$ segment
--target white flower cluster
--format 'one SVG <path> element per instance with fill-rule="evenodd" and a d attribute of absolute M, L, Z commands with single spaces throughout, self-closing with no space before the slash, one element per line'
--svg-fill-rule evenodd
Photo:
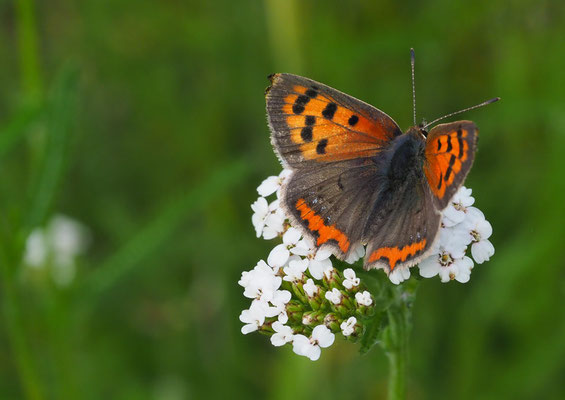
<path fill-rule="evenodd" d="M 331 346 L 335 339 L 335 333 L 340 332 L 346 337 L 359 336 L 363 328 L 361 324 L 353 314 L 363 317 L 370 314 L 373 299 L 369 292 L 363 289 L 360 281 L 352 269 L 346 269 L 342 275 L 330 265 L 324 270 L 319 278 L 313 278 L 313 271 L 317 271 L 319 263 L 314 257 L 310 259 L 294 255 L 288 256 L 284 266 L 272 266 L 261 260 L 252 271 L 244 271 L 238 283 L 244 288 L 244 296 L 253 300 L 250 308 L 242 311 L 239 318 L 245 324 L 241 330 L 244 335 L 257 330 L 271 334 L 271 343 L 277 347 L 288 343 L 292 344 L 294 353 L 307 357 L 313 361 L 319 359 L 322 348 Z"/>
<path fill-rule="evenodd" d="M 462 186 L 452 199 L 450 204 L 444 211 L 440 230 L 439 239 L 435 245 L 433 254 L 421 261 L 419 265 L 419 272 L 422 277 L 429 278 L 438 275 L 443 283 L 455 280 L 466 284 L 470 279 L 471 271 L 474 265 L 473 258 L 477 265 L 489 260 L 495 251 L 494 247 L 488 239 L 492 233 L 492 226 L 485 218 L 484 214 L 477 208 L 472 206 L 475 200 L 471 195 L 473 190 Z M 469 249 L 472 259 L 466 255 Z"/>
<path fill-rule="evenodd" d="M 87 228 L 77 221 L 67 216 L 58 214 L 53 217 L 45 227 L 34 229 L 27 238 L 24 258 L 24 262 L 30 269 L 37 270 L 45 269 L 49 271 L 54 282 L 60 286 L 67 286 L 73 281 L 76 271 L 75 261 L 76 257 L 85 252 L 89 243 L 89 233 Z"/>
<path fill-rule="evenodd" d="M 251 306 L 240 314 L 240 320 L 245 324 L 241 329 L 244 334 L 259 330 L 270 335 L 273 346 L 292 344 L 295 353 L 316 360 L 320 357 L 321 348 L 329 347 L 335 340 L 335 333 L 339 333 L 351 340 L 358 338 L 364 329 L 362 319 L 372 312 L 373 299 L 370 293 L 363 288 L 353 269 L 347 268 L 341 273 L 333 267 L 330 257 L 332 253 L 331 248 L 323 246 L 318 248 L 296 228 L 291 226 L 279 203 L 281 185 L 292 172 L 284 169 L 280 175 L 267 178 L 257 189 L 260 196 L 251 206 L 253 211 L 252 222 L 258 238 L 271 239 L 282 236 L 282 243 L 275 246 L 268 256 L 266 262 L 262 260 L 250 271 L 243 272 L 239 283 L 244 289 L 244 296 L 253 300 Z M 443 214 L 439 237 L 435 244 L 433 253 L 419 264 L 420 275 L 424 277 L 440 276 L 442 282 L 453 280 L 468 282 L 474 261 L 465 255 L 469 249 L 476 263 L 487 261 L 494 253 L 494 248 L 488 239 L 492 233 L 492 228 L 480 210 L 471 206 L 474 202 L 470 189 L 461 187 Z M 389 275 L 390 281 L 397 285 L 410 277 L 410 269 L 396 267 Z M 360 245 L 353 250 L 345 261 L 351 264 L 365 256 L 365 247 Z M 267 199 L 276 193 L 276 198 Z"/>

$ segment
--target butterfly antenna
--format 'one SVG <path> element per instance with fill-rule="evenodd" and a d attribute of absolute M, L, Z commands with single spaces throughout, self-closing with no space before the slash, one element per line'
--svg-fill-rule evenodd
<path fill-rule="evenodd" d="M 471 107 L 465 108 L 465 109 L 450 113 L 434 120 L 431 122 L 426 124 L 422 129 L 427 129 L 427 127 L 441 120 L 452 116 L 458 114 L 478 108 L 491 104 L 501 99 L 499 98 L 501 97 L 496 97 Z"/>
<path fill-rule="evenodd" d="M 413 48 L 410 49 L 411 59 L 411 69 L 412 85 L 413 105 L 413 114 L 414 126 L 416 126 L 416 106 L 415 85 L 415 72 L 414 74 L 415 68 L 415 53 Z"/>

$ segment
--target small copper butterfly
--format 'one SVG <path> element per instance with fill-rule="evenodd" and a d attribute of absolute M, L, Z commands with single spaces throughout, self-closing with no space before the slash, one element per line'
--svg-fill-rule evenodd
<path fill-rule="evenodd" d="M 437 125 L 427 132 L 427 125 L 412 126 L 404 134 L 393 119 L 373 106 L 311 79 L 285 73 L 270 75 L 271 86 L 266 89 L 266 105 L 273 146 L 284 167 L 294 171 L 281 190 L 281 204 L 294 226 L 298 227 L 318 246 L 331 245 L 337 257 L 344 259 L 359 244 L 367 245 L 364 267 L 368 269 L 382 267 L 389 271 L 400 266 L 411 266 L 416 264 L 430 252 L 439 232 L 441 213 L 464 181 L 473 163 L 479 130 L 473 122 L 465 120 Z M 499 100 L 496 98 L 462 111 L 471 109 Z"/>

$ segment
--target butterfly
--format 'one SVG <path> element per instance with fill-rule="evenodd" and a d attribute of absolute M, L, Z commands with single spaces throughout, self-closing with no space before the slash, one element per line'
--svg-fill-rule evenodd
<path fill-rule="evenodd" d="M 366 103 L 330 87 L 307 78 L 285 73 L 269 75 L 271 84 L 266 91 L 266 106 L 272 144 L 283 166 L 294 171 L 281 189 L 281 204 L 292 225 L 297 227 L 318 246 L 330 246 L 338 258 L 344 259 L 359 245 L 366 245 L 364 269 L 383 268 L 388 272 L 396 268 L 415 265 L 431 252 L 439 233 L 441 214 L 465 179 L 473 163 L 479 130 L 473 122 L 465 120 L 437 125 L 428 132 L 424 125 L 410 127 L 404 134 L 394 120 L 385 113 Z"/>

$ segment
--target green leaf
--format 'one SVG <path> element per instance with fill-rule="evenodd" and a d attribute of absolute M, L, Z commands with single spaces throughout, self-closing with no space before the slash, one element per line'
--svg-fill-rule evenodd
<path fill-rule="evenodd" d="M 14 147 L 24 136 L 29 126 L 36 122 L 41 114 L 41 109 L 37 107 L 28 107 L 30 108 L 25 108 L 17 112 L 6 126 L 0 129 L 0 159 Z"/>
<path fill-rule="evenodd" d="M 381 343 L 383 331 L 386 327 L 387 323 L 386 315 L 385 311 L 378 312 L 370 319 L 365 323 L 365 329 L 362 337 L 360 341 L 360 354 L 365 354 L 375 345 Z"/>
<path fill-rule="evenodd" d="M 55 197 L 56 192 L 65 170 L 68 146 L 71 129 L 71 123 L 75 117 L 78 74 L 75 68 L 67 67 L 61 72 L 54 86 L 52 94 L 47 106 L 47 121 L 46 125 L 47 139 L 46 147 L 32 186 L 29 210 L 25 226 L 27 230 L 39 225 L 43 222 Z"/>

